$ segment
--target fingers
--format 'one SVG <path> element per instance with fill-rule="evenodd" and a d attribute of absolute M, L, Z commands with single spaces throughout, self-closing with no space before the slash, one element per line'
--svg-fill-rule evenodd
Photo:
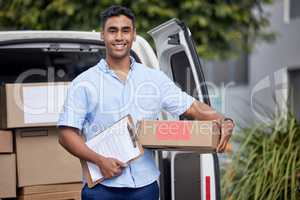
<path fill-rule="evenodd" d="M 230 121 L 224 121 L 226 122 L 222 122 L 222 131 L 225 131 L 225 133 L 228 132 L 226 133 L 231 133 L 234 128 L 235 125 Z M 227 130 L 229 131 L 226 131 Z"/>
<path fill-rule="evenodd" d="M 109 172 L 105 173 L 105 178 L 109 178 L 108 179 L 118 176 L 122 174 L 122 170 L 121 167 L 115 167 L 115 168 L 110 170 Z"/>
<path fill-rule="evenodd" d="M 224 151 L 224 147 L 225 139 L 226 139 L 222 134 L 220 142 L 217 148 L 217 152 L 222 153 Z"/>
<path fill-rule="evenodd" d="M 120 161 L 116 159 L 112 158 L 114 167 L 113 170 L 113 176 L 117 176 L 121 175 L 122 171 L 122 168 L 124 168 L 128 165 L 127 164 Z"/>
<path fill-rule="evenodd" d="M 121 167 L 123 168 L 127 167 L 127 164 L 120 161 L 116 159 L 115 160 L 116 164 Z"/>
<path fill-rule="evenodd" d="M 113 176 L 118 176 L 122 174 L 122 169 L 119 167 L 115 169 L 114 172 Z"/>
<path fill-rule="evenodd" d="M 231 136 L 233 131 L 234 125 L 231 121 L 227 121 L 222 123 L 221 138 L 220 142 L 217 148 L 217 152 L 222 153 L 226 148 L 228 142 Z"/>
<path fill-rule="evenodd" d="M 127 166 L 128 165 L 114 158 L 106 158 L 106 162 L 102 163 L 103 164 L 99 166 L 102 173 L 103 173 L 104 177 L 110 179 L 108 178 L 113 178 L 113 177 L 121 175 L 122 173 L 123 168 Z"/>
<path fill-rule="evenodd" d="M 224 151 L 226 148 L 228 142 L 230 138 L 228 137 L 223 137 L 220 142 L 220 143 L 217 148 L 217 152 L 221 153 L 224 152 Z"/>
<path fill-rule="evenodd" d="M 111 161 L 113 165 L 113 166 L 117 167 L 121 167 L 124 168 L 128 166 L 127 164 L 120 161 L 114 158 L 109 158 Z"/>

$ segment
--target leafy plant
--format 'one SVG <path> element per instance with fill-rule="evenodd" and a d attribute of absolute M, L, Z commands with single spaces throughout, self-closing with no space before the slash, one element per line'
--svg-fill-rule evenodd
<path fill-rule="evenodd" d="M 293 115 L 288 116 L 275 119 L 272 124 L 261 124 L 248 128 L 242 129 L 241 132 L 233 137 L 234 141 L 239 144 L 239 148 L 232 156 L 232 161 L 226 168 L 225 173 L 222 179 L 222 192 L 224 199 L 245 200 L 275 200 L 279 199 L 292 200 L 300 199 L 299 189 L 300 185 L 300 127 Z"/>
<path fill-rule="evenodd" d="M 137 0 L 133 1 L 125 0 L 88 0 L 84 1 L 76 0 L 45 0 L 41 1 L 31 0 L 0 0 L 0 30 L 98 30 L 100 26 L 100 14 L 103 10 L 111 5 L 123 5 L 132 9 L 136 15 L 137 19 L 137 32 L 148 39 L 147 31 L 163 22 L 175 17 L 183 21 L 189 26 L 197 45 L 198 53 L 205 59 L 223 59 L 235 56 L 239 56 L 241 52 L 248 52 L 252 47 L 255 39 L 261 39 L 265 41 L 272 41 L 275 35 L 271 32 L 265 30 L 269 25 L 268 14 L 264 8 L 268 5 L 272 4 L 273 0 L 184 0 Z"/>

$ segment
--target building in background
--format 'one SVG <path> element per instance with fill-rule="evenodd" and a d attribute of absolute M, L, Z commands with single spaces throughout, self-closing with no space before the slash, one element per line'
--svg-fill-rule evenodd
<path fill-rule="evenodd" d="M 257 42 L 256 47 L 250 55 L 241 56 L 240 59 L 223 62 L 211 62 L 205 63 L 205 71 L 208 81 L 213 83 L 210 92 L 216 94 L 215 99 L 212 99 L 213 104 L 218 110 L 227 114 L 238 120 L 239 125 L 244 126 L 253 120 L 267 122 L 271 114 L 283 109 L 288 105 L 293 109 L 298 119 L 300 119 L 300 92 L 298 88 L 300 85 L 300 0 L 274 0 L 273 5 L 265 8 L 270 14 L 270 30 L 276 32 L 277 36 L 275 41 L 271 43 L 261 43 Z M 213 89 L 216 85 L 218 86 L 218 90 Z M 223 105 L 219 104 L 223 101 Z"/>

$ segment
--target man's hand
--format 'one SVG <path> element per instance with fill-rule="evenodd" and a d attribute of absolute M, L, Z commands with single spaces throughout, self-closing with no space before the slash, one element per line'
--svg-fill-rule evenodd
<path fill-rule="evenodd" d="M 224 122 L 224 119 L 221 123 L 221 137 L 220 142 L 217 148 L 217 152 L 221 153 L 222 151 L 223 153 L 226 148 L 226 146 L 231 136 L 235 125 L 234 124 L 232 120 L 225 120 Z"/>
<path fill-rule="evenodd" d="M 108 179 L 117 176 L 121 175 L 123 168 L 124 168 L 128 165 L 116 159 L 112 158 L 102 157 L 100 161 L 96 163 L 99 167 L 104 177 Z"/>
<path fill-rule="evenodd" d="M 123 168 L 127 166 L 126 164 L 113 158 L 107 158 L 98 154 L 90 149 L 91 148 L 88 148 L 83 139 L 80 135 L 79 130 L 74 128 L 68 127 L 60 127 L 61 135 L 60 133 L 59 141 L 61 145 L 71 153 L 81 159 L 84 160 L 94 163 L 99 167 L 102 173 L 105 178 L 112 178 L 112 177 L 120 175 L 122 172 Z"/>
<path fill-rule="evenodd" d="M 219 144 L 217 148 L 217 152 L 223 152 L 226 148 L 226 146 L 232 134 L 233 129 L 235 125 L 234 124 L 233 120 L 228 118 L 224 118 L 224 116 L 218 113 L 209 106 L 208 105 L 197 100 L 193 102 L 193 103 L 188 110 L 183 113 L 183 115 L 189 118 L 196 120 L 217 120 L 217 121 L 221 120 L 221 139 Z"/>

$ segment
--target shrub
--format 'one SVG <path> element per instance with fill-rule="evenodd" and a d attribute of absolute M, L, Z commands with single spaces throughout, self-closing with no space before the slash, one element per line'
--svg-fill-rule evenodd
<path fill-rule="evenodd" d="M 233 136 L 233 141 L 238 144 L 238 150 L 231 155 L 232 160 L 225 170 L 222 180 L 222 189 L 223 199 L 245 200 L 249 199 L 254 200 L 274 200 L 280 199 L 293 200 L 300 199 L 299 191 L 300 187 L 299 178 L 300 180 L 300 127 L 293 115 L 289 115 L 284 118 L 278 118 L 268 125 L 264 124 L 260 124 L 247 128 L 241 129 L 241 131 Z"/>

